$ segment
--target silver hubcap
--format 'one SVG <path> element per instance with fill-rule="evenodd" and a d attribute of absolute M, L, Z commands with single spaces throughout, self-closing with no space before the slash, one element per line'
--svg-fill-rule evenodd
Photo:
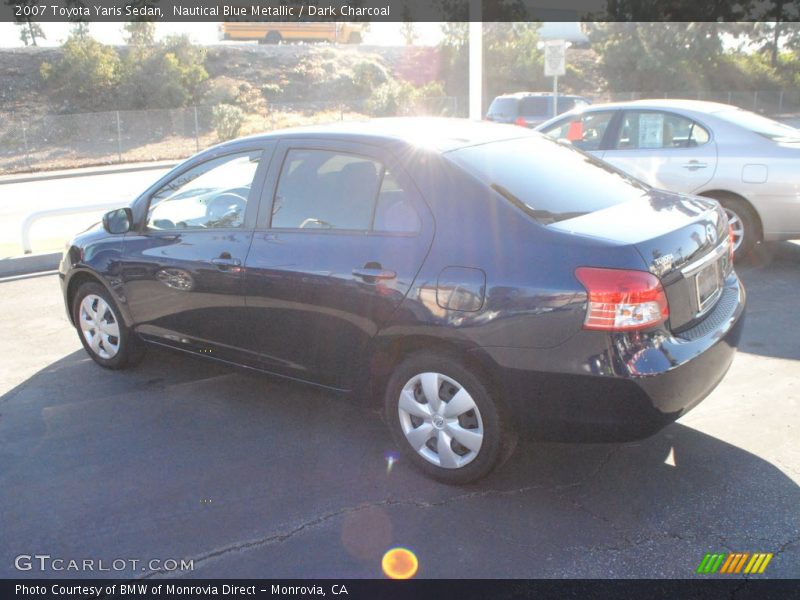
<path fill-rule="evenodd" d="M 731 230 L 733 235 L 734 251 L 738 250 L 742 243 L 744 236 L 744 224 L 738 215 L 728 208 L 725 208 Z"/>
<path fill-rule="evenodd" d="M 118 320 L 106 301 L 98 295 L 90 294 L 83 299 L 80 305 L 79 315 L 80 329 L 85 340 L 95 354 L 104 359 L 111 359 L 118 353 L 120 341 Z"/>
<path fill-rule="evenodd" d="M 416 452 L 432 464 L 443 468 L 454 469 L 464 467 L 477 457 L 483 442 L 484 429 L 478 408 L 468 391 L 456 381 L 440 373 L 428 372 L 416 375 L 407 382 L 401 392 L 398 404 L 398 412 L 403 433 Z"/>

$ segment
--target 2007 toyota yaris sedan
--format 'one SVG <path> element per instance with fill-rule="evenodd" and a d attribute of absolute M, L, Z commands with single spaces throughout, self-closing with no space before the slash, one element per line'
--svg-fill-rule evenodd
<path fill-rule="evenodd" d="M 393 119 L 270 133 L 224 143 L 188 159 L 140 195 L 129 207 L 107 213 L 102 223 L 71 240 L 59 268 L 67 310 L 89 355 L 103 367 L 118 369 L 135 363 L 146 344 L 157 344 L 341 391 L 365 390 L 383 409 L 396 441 L 418 468 L 447 483 L 464 483 L 483 477 L 497 464 L 515 430 L 552 440 L 619 441 L 648 436 L 687 412 L 711 392 L 731 365 L 743 321 L 745 292 L 734 271 L 727 215 L 715 201 L 656 190 L 580 151 L 532 132 L 510 126 L 443 119 Z"/>

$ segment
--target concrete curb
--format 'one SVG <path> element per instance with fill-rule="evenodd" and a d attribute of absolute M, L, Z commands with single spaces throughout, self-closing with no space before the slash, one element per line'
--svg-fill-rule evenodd
<path fill-rule="evenodd" d="M 31 173 L 16 175 L 8 175 L 0 176 L 0 185 L 67 178 L 101 175 L 107 175 L 130 172 L 149 170 L 165 169 L 172 168 L 181 161 L 163 161 L 165 162 L 147 163 L 133 163 L 120 165 L 91 167 L 36 173 Z"/>
<path fill-rule="evenodd" d="M 20 275 L 24 275 L 53 270 L 57 269 L 62 255 L 59 251 L 55 253 L 33 254 L 20 257 L 0 259 L 0 278 Z"/>

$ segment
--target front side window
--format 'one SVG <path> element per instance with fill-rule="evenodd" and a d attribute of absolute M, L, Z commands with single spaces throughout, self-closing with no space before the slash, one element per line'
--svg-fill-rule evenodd
<path fill-rule="evenodd" d="M 381 162 L 354 154 L 334 151 L 310 149 L 293 149 L 288 152 L 283 164 L 274 200 L 271 227 L 276 228 L 301 229 L 323 229 L 388 232 L 414 232 L 419 230 L 419 219 L 408 195 L 396 178 Z"/>
<path fill-rule="evenodd" d="M 250 151 L 220 157 L 200 164 L 180 175 L 164 186 L 151 197 L 147 220 L 147 229 L 154 230 L 221 228 L 238 228 L 243 226 L 245 211 L 251 187 L 262 151 Z"/>
<path fill-rule="evenodd" d="M 627 111 L 624 116 L 615 149 L 647 149 L 688 148 L 700 146 L 708 142 L 710 138 L 708 131 L 692 120 L 676 114 L 652 111 Z"/>
<path fill-rule="evenodd" d="M 551 138 L 568 141 L 578 148 L 587 151 L 599 150 L 607 128 L 612 120 L 614 113 L 606 110 L 606 112 L 592 112 L 580 114 L 560 122 L 543 132 Z"/>

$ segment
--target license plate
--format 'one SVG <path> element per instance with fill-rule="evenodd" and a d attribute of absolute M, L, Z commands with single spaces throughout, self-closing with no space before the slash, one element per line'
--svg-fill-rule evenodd
<path fill-rule="evenodd" d="M 709 265 L 697 274 L 695 279 L 698 303 L 700 312 L 704 311 L 711 304 L 712 304 L 721 291 L 722 283 L 719 261 Z"/>

